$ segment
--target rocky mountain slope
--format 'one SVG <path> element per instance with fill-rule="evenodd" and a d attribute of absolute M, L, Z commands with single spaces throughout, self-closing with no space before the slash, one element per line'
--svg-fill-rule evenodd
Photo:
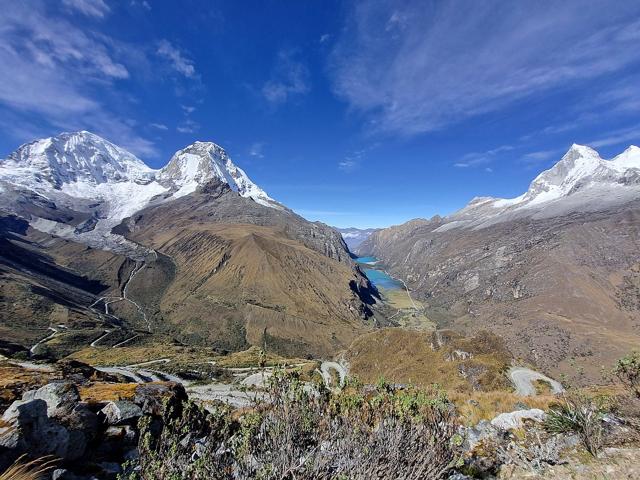
<path fill-rule="evenodd" d="M 507 344 L 516 356 L 556 375 L 565 372 L 581 382 L 596 378 L 600 367 L 640 344 L 640 149 L 633 147 L 611 160 L 604 160 L 591 148 L 574 145 L 553 168 L 540 174 L 524 194 L 514 199 L 476 198 L 466 207 L 446 218 L 418 219 L 376 232 L 356 250 L 360 255 L 371 254 L 381 259 L 394 275 L 401 276 L 429 310 L 429 317 L 461 331 L 492 330 L 507 339 Z"/>
<path fill-rule="evenodd" d="M 157 336 L 193 344 L 205 344 L 225 350 L 243 349 L 252 344 L 299 355 L 328 355 L 347 345 L 356 334 L 368 329 L 374 290 L 352 260 L 339 233 L 325 225 L 304 220 L 268 196 L 235 165 L 222 148 L 210 142 L 197 142 L 177 152 L 163 169 L 153 170 L 128 152 L 87 131 L 61 135 L 27 144 L 0 162 L 0 243 L 1 329 L 4 339 L 38 350 L 65 352 L 99 341 L 101 346 L 117 345 L 123 341 L 135 343 Z M 51 337 L 36 348 L 34 340 Z"/>

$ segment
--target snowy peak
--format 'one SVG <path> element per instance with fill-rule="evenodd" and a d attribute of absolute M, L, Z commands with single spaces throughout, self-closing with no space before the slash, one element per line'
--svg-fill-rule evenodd
<path fill-rule="evenodd" d="M 67 133 L 26 144 L 0 162 L 0 209 L 27 219 L 33 228 L 98 248 L 121 252 L 136 259 L 143 258 L 148 252 L 117 234 L 112 233 L 112 229 L 124 219 L 151 205 L 170 201 L 193 192 L 213 179 L 218 179 L 226 183 L 240 195 L 263 205 L 281 210 L 283 206 L 269 197 L 265 192 L 252 182 L 242 170 L 235 166 L 221 146 L 208 142 L 197 142 L 176 153 L 168 164 L 160 170 L 151 169 L 131 153 L 90 132 Z"/>
<path fill-rule="evenodd" d="M 597 151 L 587 146 L 574 144 L 554 166 L 538 175 L 531 183 L 527 191 L 516 198 L 504 199 L 489 197 L 476 197 L 463 208 L 447 218 L 448 223 L 438 229 L 443 231 L 452 228 L 481 228 L 495 223 L 523 217 L 539 218 L 557 216 L 576 211 L 597 211 L 617 205 L 621 205 L 640 198 L 640 148 L 632 146 L 619 155 L 610 160 L 602 159 Z"/>
<path fill-rule="evenodd" d="M 0 177 L 13 183 L 28 186 L 35 182 L 36 186 L 44 187 L 47 182 L 56 189 L 61 189 L 64 185 L 81 182 L 94 185 L 127 181 L 139 183 L 148 183 L 153 178 L 153 170 L 146 166 L 140 159 L 123 149 L 90 132 L 82 131 L 81 132 L 67 133 L 26 144 L 0 162 Z"/>
<path fill-rule="evenodd" d="M 596 175 L 599 171 L 606 169 L 605 162 L 596 151 L 589 147 L 573 144 L 561 160 L 550 169 L 541 173 L 531 184 L 527 192 L 523 198 L 523 202 L 542 202 L 562 197 L 571 193 L 587 179 Z"/>
<path fill-rule="evenodd" d="M 640 169 L 640 147 L 632 145 L 621 154 L 612 159 L 610 162 L 611 167 L 612 167 L 619 171 L 625 171 L 631 169 Z"/>
<path fill-rule="evenodd" d="M 282 208 L 279 204 L 269 197 L 264 191 L 251 181 L 244 171 L 235 165 L 222 147 L 212 142 L 203 142 L 199 141 L 175 153 L 169 162 L 158 174 L 158 180 L 162 183 L 166 183 L 177 189 L 173 197 L 186 195 L 193 192 L 199 187 L 214 179 L 218 179 L 229 185 L 231 189 L 237 192 L 244 197 L 250 198 L 263 205 L 276 208 Z"/>

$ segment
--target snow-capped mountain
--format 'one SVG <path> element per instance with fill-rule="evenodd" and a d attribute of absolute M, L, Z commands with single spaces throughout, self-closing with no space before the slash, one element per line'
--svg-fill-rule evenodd
<path fill-rule="evenodd" d="M 170 201 L 193 192 L 199 187 L 214 179 L 224 182 L 241 196 L 248 198 L 268 207 L 282 209 L 281 205 L 272 199 L 233 163 L 222 147 L 210 142 L 197 142 L 177 152 L 166 166 L 158 170 L 152 169 L 131 153 L 90 132 L 83 131 L 63 134 L 26 144 L 0 162 L 0 208 L 14 214 L 27 217 L 34 228 L 88 244 L 97 248 L 106 248 L 137 256 L 147 253 L 119 236 L 111 233 L 111 229 L 127 217 L 153 203 Z"/>
<path fill-rule="evenodd" d="M 440 227 L 441 231 L 452 228 L 463 227 L 482 228 L 494 223 L 523 217 L 548 218 L 576 211 L 596 211 L 632 200 L 640 197 L 640 148 L 631 146 L 621 154 L 610 160 L 602 159 L 598 153 L 590 147 L 574 144 L 558 163 L 535 178 L 525 193 L 515 198 L 507 199 L 488 197 L 476 197 L 466 207 L 446 218 L 447 223 Z"/>
<path fill-rule="evenodd" d="M 172 196 L 177 197 L 194 192 L 198 187 L 215 178 L 227 183 L 233 190 L 238 192 L 241 196 L 251 198 L 258 203 L 281 210 L 282 206 L 269 197 L 263 190 L 251 181 L 244 171 L 234 164 L 223 148 L 211 142 L 196 142 L 186 148 L 175 153 L 167 165 L 159 171 L 157 177 L 160 182 L 176 189 Z"/>
<path fill-rule="evenodd" d="M 348 228 L 336 228 L 341 234 L 345 242 L 348 246 L 351 251 L 352 251 L 356 248 L 364 241 L 374 232 L 378 229 L 373 228 L 367 229 L 360 229 L 353 227 Z"/>

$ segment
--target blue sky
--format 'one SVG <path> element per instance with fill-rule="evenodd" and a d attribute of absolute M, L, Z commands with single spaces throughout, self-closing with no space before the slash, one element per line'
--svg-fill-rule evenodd
<path fill-rule="evenodd" d="M 382 227 L 414 218 L 450 213 L 480 194 L 511 198 L 523 192 L 533 177 L 556 162 L 573 142 L 591 145 L 607 158 L 640 141 L 640 2 L 634 1 L 363 1 L 269 1 L 51 0 L 0 0 L 0 155 L 4 156 L 26 141 L 66 131 L 87 129 L 131 150 L 152 167 L 164 165 L 175 151 L 197 140 L 216 141 L 269 194 L 308 218 L 337 226 Z"/>

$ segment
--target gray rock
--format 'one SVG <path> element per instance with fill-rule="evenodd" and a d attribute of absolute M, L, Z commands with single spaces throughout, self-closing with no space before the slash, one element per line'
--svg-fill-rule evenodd
<path fill-rule="evenodd" d="M 492 426 L 490 422 L 486 420 L 483 420 L 473 427 L 468 427 L 464 432 L 465 440 L 465 448 L 468 450 L 472 450 L 483 440 L 495 436 L 497 432 L 496 431 L 495 427 Z"/>
<path fill-rule="evenodd" d="M 137 433 L 135 429 L 129 425 L 124 425 L 120 426 L 111 426 L 106 429 L 104 433 L 105 440 L 118 442 L 127 445 L 135 445 L 137 438 Z"/>
<path fill-rule="evenodd" d="M 509 430 L 522 427 L 525 421 L 543 422 L 545 420 L 546 416 L 545 412 L 539 409 L 530 409 L 528 410 L 519 410 L 512 412 L 500 414 L 491 420 L 491 425 L 502 430 Z"/>
<path fill-rule="evenodd" d="M 135 422 L 143 413 L 141 408 L 133 402 L 127 401 L 111 401 L 100 411 L 105 415 L 109 425 L 120 425 Z"/>
<path fill-rule="evenodd" d="M 16 401 L 7 409 L 1 419 L 10 426 L 0 429 L 0 446 L 13 450 L 18 454 L 28 453 L 34 456 L 54 455 L 61 458 L 67 458 L 69 447 L 70 438 L 68 430 L 47 417 L 47 403 L 39 398 L 34 400 L 22 400 Z"/>
<path fill-rule="evenodd" d="M 46 402 L 47 408 L 47 415 L 50 417 L 55 417 L 67 414 L 71 412 L 80 399 L 77 388 L 73 383 L 67 382 L 54 382 L 46 385 L 36 390 L 27 391 L 23 395 L 23 400 L 34 400 L 38 399 Z"/>
<path fill-rule="evenodd" d="M 181 400 L 187 400 L 187 394 L 181 384 L 167 382 L 167 383 L 144 384 L 137 386 L 135 395 L 134 402 L 142 407 L 143 413 L 153 415 L 161 416 L 164 411 L 164 403 L 172 399 Z"/>

